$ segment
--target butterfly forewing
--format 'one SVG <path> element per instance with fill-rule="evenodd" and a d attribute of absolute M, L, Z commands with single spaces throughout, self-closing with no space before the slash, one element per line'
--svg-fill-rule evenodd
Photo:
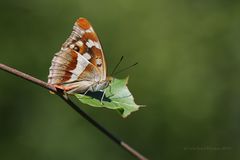
<path fill-rule="evenodd" d="M 66 90 L 70 90 L 78 87 L 79 92 L 83 92 L 95 83 L 106 80 L 106 66 L 103 51 L 99 40 L 91 25 L 87 20 L 83 18 L 79 18 L 75 23 L 71 34 L 69 38 L 65 42 L 62 46 L 61 50 L 55 54 L 50 68 L 50 72 L 48 78 L 48 83 L 56 85 L 61 86 Z"/>
<path fill-rule="evenodd" d="M 89 22 L 84 18 L 79 18 L 75 23 L 73 29 L 73 30 L 70 36 L 65 42 L 62 47 L 63 48 L 69 48 L 74 49 L 80 53 L 82 55 L 100 71 L 101 79 L 106 79 L 106 67 L 105 60 L 102 48 L 99 40 L 93 28 Z"/>

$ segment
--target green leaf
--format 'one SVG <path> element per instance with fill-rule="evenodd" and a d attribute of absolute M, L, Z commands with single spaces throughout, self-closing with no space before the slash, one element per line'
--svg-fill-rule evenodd
<path fill-rule="evenodd" d="M 76 96 L 82 103 L 87 104 L 94 107 L 103 107 L 115 110 L 117 110 L 124 118 L 131 114 L 131 112 L 137 111 L 141 105 L 137 105 L 134 101 L 134 99 L 127 86 L 128 78 L 128 77 L 124 79 L 118 79 L 114 78 L 111 83 L 106 89 L 106 93 L 105 94 L 102 102 L 101 104 L 101 99 L 103 92 L 89 92 L 85 95 L 81 94 L 75 94 L 75 98 Z"/>

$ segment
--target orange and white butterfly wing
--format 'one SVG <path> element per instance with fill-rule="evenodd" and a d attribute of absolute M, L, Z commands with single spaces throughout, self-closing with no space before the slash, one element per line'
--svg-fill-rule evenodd
<path fill-rule="evenodd" d="M 61 50 L 57 53 L 55 55 L 52 61 L 52 64 L 50 68 L 50 72 L 48 78 L 48 83 L 53 84 L 62 89 L 67 90 L 72 90 L 77 88 L 76 92 L 83 92 L 89 88 L 94 83 L 106 80 L 106 65 L 102 48 L 99 40 L 91 25 L 87 20 L 83 18 L 79 18 L 75 23 L 72 32 L 70 36 L 62 46 Z"/>
<path fill-rule="evenodd" d="M 79 53 L 87 58 L 93 65 L 97 67 L 101 74 L 101 78 L 102 80 L 106 79 L 106 65 L 104 56 L 102 48 L 98 37 L 93 28 L 87 19 L 83 18 L 79 18 L 75 23 L 74 25 L 72 34 L 70 36 L 63 45 L 62 48 L 66 48 L 67 47 L 72 48 L 74 44 L 80 48 Z"/>

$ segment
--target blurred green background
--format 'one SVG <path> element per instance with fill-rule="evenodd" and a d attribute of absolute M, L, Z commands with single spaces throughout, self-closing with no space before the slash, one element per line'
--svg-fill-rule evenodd
<path fill-rule="evenodd" d="M 9 0 L 0 2 L 0 50 L 1 63 L 9 65 L 43 80 L 47 80 L 48 70 L 54 53 L 58 51 L 63 43 L 70 34 L 75 20 L 79 17 L 85 17 L 90 20 L 101 40 L 107 61 L 109 73 L 123 54 L 126 58 L 121 67 L 127 66 L 137 61 L 139 65 L 130 70 L 118 75 L 118 79 L 130 75 L 129 87 L 135 97 L 136 103 L 148 105 L 134 113 L 128 119 L 123 119 L 114 111 L 81 105 L 83 109 L 112 132 L 151 159 L 217 159 L 240 159 L 240 128 L 239 124 L 240 118 L 240 44 L 240 1 L 208 0 L 199 1 L 189 0 L 180 1 L 174 0 L 150 0 L 146 1 L 128 0 L 99 1 L 95 0 L 67 0 L 63 1 Z M 0 96 L 0 160 L 28 159 L 41 160 L 46 159 L 50 160 L 107 159 L 122 160 L 133 159 L 133 157 L 113 143 L 76 113 L 66 104 L 56 96 L 50 94 L 44 89 L 1 71 Z"/>

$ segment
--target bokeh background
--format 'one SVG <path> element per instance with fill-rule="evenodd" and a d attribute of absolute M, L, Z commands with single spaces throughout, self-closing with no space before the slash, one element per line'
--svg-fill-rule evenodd
<path fill-rule="evenodd" d="M 58 51 L 61 45 L 71 33 L 74 22 L 78 17 L 85 17 L 90 20 L 101 40 L 104 49 L 109 71 L 111 71 L 122 55 L 126 57 L 121 67 L 127 66 L 137 61 L 140 65 L 117 76 L 119 79 L 130 75 L 129 87 L 135 97 L 136 103 L 148 105 L 134 113 L 126 119 L 121 118 L 115 111 L 90 107 L 85 105 L 80 105 L 83 109 L 112 132 L 151 159 L 218 159 L 240 159 L 240 125 L 240 84 L 240 5 L 239 1 L 209 0 L 198 1 L 192 0 L 179 1 L 175 0 L 150 0 L 146 1 L 132 0 L 115 0 L 111 1 L 103 0 L 68 0 L 62 1 L 12 0 L 2 1 L 0 3 L 0 50 L 1 63 L 9 65 L 43 80 L 47 80 L 48 70 L 54 53 Z M 81 117 L 66 104 L 56 96 L 49 94 L 46 90 L 28 82 L 1 71 L 0 76 L 0 160 L 30 159 L 39 160 L 47 159 L 51 160 L 106 159 L 122 160 L 133 159 L 133 157 L 113 143 Z"/>

